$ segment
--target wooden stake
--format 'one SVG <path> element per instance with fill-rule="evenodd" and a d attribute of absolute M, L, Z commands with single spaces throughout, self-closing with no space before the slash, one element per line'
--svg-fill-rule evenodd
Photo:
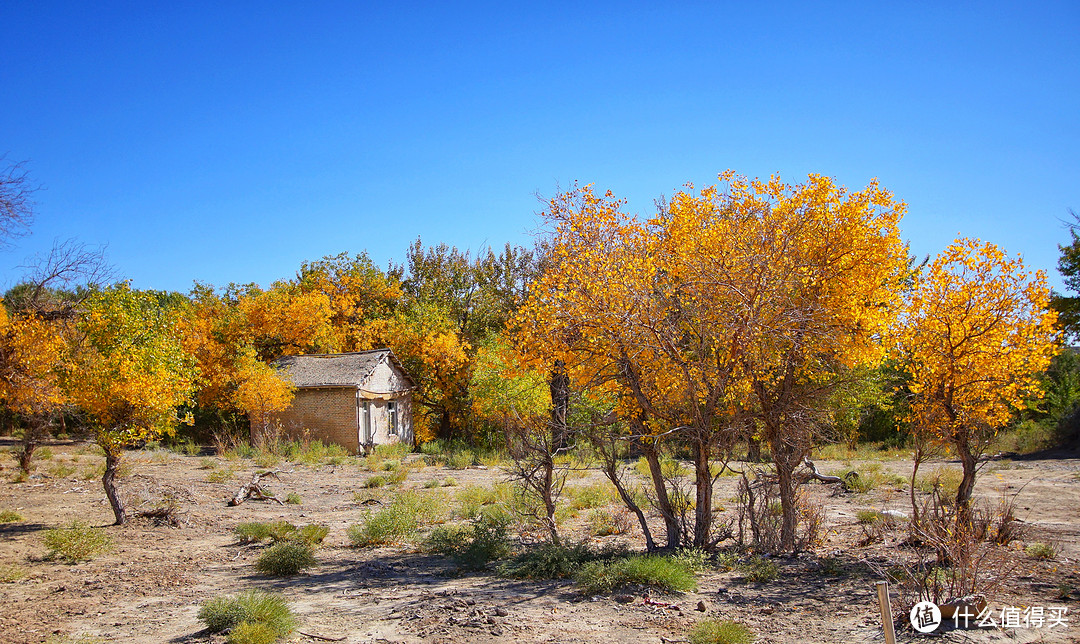
<path fill-rule="evenodd" d="M 888 581 L 879 581 L 876 585 L 880 612 L 882 617 L 883 625 L 883 632 L 885 640 L 885 644 L 896 644 L 893 620 L 891 609 L 891 601 L 889 595 Z"/>

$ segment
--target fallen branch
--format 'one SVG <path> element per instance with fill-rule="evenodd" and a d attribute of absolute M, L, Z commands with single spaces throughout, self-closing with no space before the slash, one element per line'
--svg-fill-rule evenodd
<path fill-rule="evenodd" d="M 272 495 L 268 495 L 261 486 L 262 479 L 268 477 L 278 478 L 277 475 L 279 471 L 271 472 L 257 472 L 253 474 L 250 482 L 242 486 L 235 495 L 228 503 L 229 506 L 236 506 L 251 498 L 258 500 L 272 500 L 283 506 L 283 502 Z"/>
<path fill-rule="evenodd" d="M 297 631 L 298 634 L 324 641 L 344 641 L 346 638 L 346 636 L 338 637 L 328 637 L 309 633 L 301 631 Z"/>

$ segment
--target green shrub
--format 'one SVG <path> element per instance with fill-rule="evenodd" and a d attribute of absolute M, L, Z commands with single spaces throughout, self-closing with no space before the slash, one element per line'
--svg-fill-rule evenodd
<path fill-rule="evenodd" d="M 430 479 L 425 482 L 423 487 L 426 489 L 432 489 L 440 487 L 440 482 L 436 479 Z"/>
<path fill-rule="evenodd" d="M 33 455 L 35 459 L 40 460 L 48 460 L 52 459 L 54 455 L 52 451 L 49 447 L 40 447 L 34 451 Z"/>
<path fill-rule="evenodd" d="M 861 524 L 872 524 L 882 520 L 882 514 L 876 510 L 869 510 L 865 509 L 863 510 L 859 510 L 856 515 L 857 521 Z"/>
<path fill-rule="evenodd" d="M 606 561 L 625 555 L 625 548 L 617 545 L 595 552 L 584 542 L 573 544 L 556 544 L 545 542 L 536 546 L 523 550 L 510 560 L 501 564 L 498 568 L 498 575 L 505 577 L 519 579 L 534 579 L 539 580 L 571 577 L 583 564 L 594 561 Z"/>
<path fill-rule="evenodd" d="M 218 463 L 217 460 L 211 457 L 204 457 L 200 459 L 199 469 L 211 470 L 217 467 Z"/>
<path fill-rule="evenodd" d="M 743 573 L 745 581 L 754 582 L 769 582 L 778 578 L 779 574 L 779 567 L 777 563 L 770 559 L 758 556 L 755 556 L 739 565 L 739 569 Z"/>
<path fill-rule="evenodd" d="M 288 504 L 301 505 L 301 498 L 299 494 L 295 492 L 291 492 L 287 494 L 284 502 Z"/>
<path fill-rule="evenodd" d="M 457 485 L 457 480 L 452 477 L 447 477 L 443 480 L 442 485 L 444 487 L 452 487 Z"/>
<path fill-rule="evenodd" d="M 424 543 L 425 550 L 453 558 L 460 566 L 470 569 L 483 569 L 490 561 L 506 557 L 510 551 L 508 536 L 508 522 L 503 518 L 493 518 L 479 515 L 467 525 L 457 525 L 439 526 L 433 530 Z"/>
<path fill-rule="evenodd" d="M 329 531 L 329 527 L 322 524 L 310 524 L 304 526 L 297 531 L 294 538 L 314 546 L 322 544 Z"/>
<path fill-rule="evenodd" d="M 198 619 L 205 623 L 208 629 L 215 634 L 236 628 L 244 623 L 261 624 L 269 628 L 280 638 L 292 633 L 296 625 L 296 620 L 284 599 L 277 595 L 255 590 L 250 590 L 233 597 L 217 597 L 203 604 L 198 613 Z"/>
<path fill-rule="evenodd" d="M 272 644 L 279 639 L 278 633 L 271 627 L 265 624 L 250 622 L 242 622 L 230 631 L 226 639 L 226 644 Z"/>
<path fill-rule="evenodd" d="M 472 538 L 472 526 L 468 524 L 448 524 L 435 527 L 424 540 L 422 547 L 424 551 L 449 557 L 465 549 Z"/>
<path fill-rule="evenodd" d="M 0 565 L 0 583 L 11 583 L 27 577 L 27 573 L 25 569 L 17 565 Z"/>
<path fill-rule="evenodd" d="M 586 486 L 569 486 L 564 490 L 564 494 L 569 500 L 570 507 L 575 510 L 591 509 L 606 506 L 614 500 L 612 495 L 613 489 L 609 486 L 601 484 L 595 484 Z"/>
<path fill-rule="evenodd" d="M 258 451 L 251 445 L 246 443 L 241 443 L 228 448 L 220 455 L 227 460 L 250 459 L 255 457 Z"/>
<path fill-rule="evenodd" d="M 684 592 L 696 589 L 696 581 L 694 573 L 689 565 L 670 556 L 636 555 L 607 561 L 595 561 L 584 564 L 574 575 L 575 582 L 585 594 L 606 594 L 627 586 L 642 586 L 656 589 L 665 592 Z"/>
<path fill-rule="evenodd" d="M 103 530 L 92 528 L 85 523 L 75 520 L 66 528 L 59 528 L 48 530 L 44 533 L 44 543 L 50 550 L 50 556 L 54 557 L 58 556 L 68 563 L 74 563 L 91 558 L 96 555 L 106 551 L 111 547 L 111 539 Z"/>
<path fill-rule="evenodd" d="M 369 478 L 365 481 L 364 486 L 369 489 L 373 489 L 382 487 L 387 483 L 387 479 L 381 475 L 377 475 Z"/>
<path fill-rule="evenodd" d="M 258 559 L 255 564 L 256 569 L 265 574 L 276 576 L 291 576 L 317 564 L 311 544 L 301 540 L 286 540 L 276 543 L 265 551 Z"/>
<path fill-rule="evenodd" d="M 390 504 L 372 513 L 361 523 L 350 526 L 345 533 L 354 547 L 362 547 L 400 543 L 413 539 L 420 525 L 422 512 L 427 504 L 414 492 L 403 492 L 394 498 Z"/>
<path fill-rule="evenodd" d="M 707 619 L 700 622 L 690 631 L 688 637 L 690 644 L 748 644 L 754 641 L 754 636 L 748 628 L 735 621 L 722 621 Z"/>
<path fill-rule="evenodd" d="M 460 505 L 457 514 L 462 518 L 471 519 L 481 513 L 484 506 L 499 505 L 507 505 L 511 502 L 513 494 L 511 486 L 503 484 L 497 484 L 493 486 L 470 485 L 460 489 L 455 496 Z"/>
<path fill-rule="evenodd" d="M 11 523 L 24 521 L 24 518 L 18 512 L 11 510 L 0 511 L 0 523 Z"/>
<path fill-rule="evenodd" d="M 1053 560 L 1058 554 L 1059 550 L 1054 544 L 1042 543 L 1038 542 L 1029 544 L 1025 549 L 1026 553 L 1036 559 L 1043 560 Z"/>
<path fill-rule="evenodd" d="M 212 483 L 223 483 L 232 479 L 234 475 L 234 470 L 230 467 L 223 467 L 218 469 L 214 469 L 208 473 L 205 478 L 206 481 Z"/>
<path fill-rule="evenodd" d="M 477 462 L 476 456 L 471 450 L 461 450 L 452 452 L 446 456 L 446 468 L 454 470 L 462 470 L 467 468 Z"/>
<path fill-rule="evenodd" d="M 237 525 L 234 530 L 242 543 L 247 543 L 256 542 L 270 538 L 271 534 L 270 528 L 266 523 L 258 522 L 245 522 Z"/>

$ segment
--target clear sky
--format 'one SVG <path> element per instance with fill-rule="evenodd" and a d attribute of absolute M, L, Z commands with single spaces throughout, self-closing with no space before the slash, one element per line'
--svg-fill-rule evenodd
<path fill-rule="evenodd" d="M 1069 207 L 1080 212 L 1080 6 L 1079 2 L 815 3 L 750 2 L 664 3 L 478 3 L 248 2 L 98 3 L 0 2 L 4 52 L 0 67 L 0 152 L 26 166 L 41 185 L 33 234 L 0 254 L 0 281 L 10 287 L 28 257 L 67 237 L 107 246 L 108 258 L 136 287 L 187 291 L 195 280 L 216 285 L 292 278 L 301 262 L 340 252 L 367 251 L 379 265 L 401 260 L 412 239 L 471 248 L 530 242 L 539 201 L 576 180 L 611 189 L 648 215 L 657 196 L 669 195 L 686 182 L 710 183 L 722 169 L 798 182 L 811 172 L 825 174 L 854 190 L 876 176 L 911 207 L 902 227 L 916 254 L 938 253 L 958 232 L 999 243 L 1060 283 L 1055 268 Z"/>

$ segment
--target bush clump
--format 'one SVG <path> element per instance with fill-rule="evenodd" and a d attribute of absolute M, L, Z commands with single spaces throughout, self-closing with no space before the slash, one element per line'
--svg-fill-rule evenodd
<path fill-rule="evenodd" d="M 674 557 L 649 555 L 637 555 L 606 561 L 595 561 L 584 564 L 574 575 L 575 581 L 585 594 L 606 594 L 627 586 L 640 586 L 652 588 L 665 592 L 684 592 L 693 590 L 697 587 L 694 572 L 690 564 Z"/>
<path fill-rule="evenodd" d="M 75 520 L 68 527 L 48 530 L 44 534 L 44 543 L 50 550 L 49 557 L 59 557 L 69 563 L 74 563 L 84 560 L 88 560 L 94 556 L 108 550 L 111 546 L 111 538 L 102 530 L 93 528 L 83 522 Z"/>
<path fill-rule="evenodd" d="M 276 543 L 265 551 L 258 559 L 255 564 L 256 569 L 265 574 L 276 576 L 290 576 L 295 575 L 317 564 L 312 547 L 308 542 L 297 540 L 287 540 Z"/>
<path fill-rule="evenodd" d="M 198 613 L 198 619 L 204 622 L 209 630 L 214 633 L 232 631 L 228 641 L 233 644 L 256 644 L 260 642 L 270 642 L 288 635 L 295 630 L 296 620 L 284 599 L 277 595 L 256 590 L 251 590 L 232 597 L 217 597 L 203 604 Z M 274 633 L 274 640 L 256 639 L 264 636 L 267 632 Z M 245 624 L 262 626 L 244 626 Z M 252 639 L 240 639 L 247 637 Z"/>
<path fill-rule="evenodd" d="M 345 533 L 354 547 L 385 545 L 408 541 L 414 537 L 421 523 L 421 514 L 424 508 L 423 498 L 413 492 L 404 492 L 395 497 L 389 505 L 371 514 L 361 523 L 350 526 Z"/>
<path fill-rule="evenodd" d="M 749 582 L 769 582 L 775 580 L 779 575 L 779 568 L 778 564 L 770 559 L 758 556 L 754 556 L 739 566 L 739 568 L 744 575 L 744 579 Z"/>
<path fill-rule="evenodd" d="M 452 558 L 462 567 L 475 570 L 484 568 L 489 562 L 506 557 L 510 551 L 508 536 L 508 523 L 504 518 L 479 515 L 466 525 L 440 526 L 434 529 L 425 542 L 425 549 Z"/>
<path fill-rule="evenodd" d="M 570 544 L 556 544 L 545 542 L 537 546 L 522 551 L 510 560 L 500 565 L 497 572 L 500 576 L 517 579 L 530 579 L 539 580 L 571 577 L 583 564 L 594 561 L 603 561 L 626 555 L 621 545 L 594 552 L 585 542 Z"/>
<path fill-rule="evenodd" d="M 734 621 L 723 621 L 707 619 L 698 623 L 688 634 L 688 638 L 691 644 L 749 644 L 755 640 L 754 635 L 746 626 Z"/>
<path fill-rule="evenodd" d="M 270 538 L 270 529 L 268 524 L 260 522 L 244 522 L 237 525 L 234 529 L 234 533 L 238 535 L 241 543 L 249 543 L 258 542 Z"/>

